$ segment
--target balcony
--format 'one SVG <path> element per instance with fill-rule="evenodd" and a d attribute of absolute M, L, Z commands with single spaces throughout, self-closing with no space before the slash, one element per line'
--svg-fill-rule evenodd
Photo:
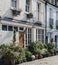
<path fill-rule="evenodd" d="M 11 7 L 12 15 L 15 16 L 20 15 L 21 11 L 21 9 L 17 9 L 13 7 Z"/>

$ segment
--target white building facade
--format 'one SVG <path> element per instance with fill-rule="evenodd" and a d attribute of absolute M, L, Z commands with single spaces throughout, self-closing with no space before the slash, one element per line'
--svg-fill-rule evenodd
<path fill-rule="evenodd" d="M 54 42 L 57 49 L 58 49 L 58 1 L 56 0 L 48 0 L 47 3 L 46 7 L 47 5 L 47 40 L 49 44 L 52 40 Z"/>
<path fill-rule="evenodd" d="M 20 45 L 22 47 L 26 47 L 33 41 L 38 41 L 39 40 L 43 42 L 44 44 L 45 40 L 45 26 L 44 28 L 45 22 L 45 5 L 44 1 L 40 0 L 1 0 L 0 3 L 0 45 L 5 43 L 6 44 L 11 43 L 13 40 L 13 31 L 16 30 L 16 43 Z"/>

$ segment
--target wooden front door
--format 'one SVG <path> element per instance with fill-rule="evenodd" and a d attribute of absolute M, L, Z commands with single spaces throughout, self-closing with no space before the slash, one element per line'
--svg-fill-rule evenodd
<path fill-rule="evenodd" d="M 19 32 L 19 43 L 20 47 L 24 47 L 24 32 Z"/>

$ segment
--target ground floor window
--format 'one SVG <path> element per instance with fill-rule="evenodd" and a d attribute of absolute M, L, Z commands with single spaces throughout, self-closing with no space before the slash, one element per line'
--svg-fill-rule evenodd
<path fill-rule="evenodd" d="M 7 25 L 2 25 L 2 30 L 6 31 L 7 29 Z"/>
<path fill-rule="evenodd" d="M 8 26 L 8 31 L 13 31 L 13 26 Z"/>
<path fill-rule="evenodd" d="M 44 44 L 44 30 L 38 29 L 36 29 L 36 41 L 42 41 Z"/>
<path fill-rule="evenodd" d="M 27 47 L 31 42 L 32 38 L 32 29 L 30 28 L 26 28 L 25 35 L 25 41 Z"/>
<path fill-rule="evenodd" d="M 2 30 L 7 31 L 11 31 L 15 30 L 18 31 L 18 26 L 13 26 L 9 25 L 11 26 L 7 25 L 2 25 Z"/>

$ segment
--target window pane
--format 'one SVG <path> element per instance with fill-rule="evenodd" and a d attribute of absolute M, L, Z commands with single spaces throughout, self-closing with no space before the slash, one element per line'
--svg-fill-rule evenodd
<path fill-rule="evenodd" d="M 24 28 L 23 27 L 19 27 L 19 30 L 23 30 Z"/>
<path fill-rule="evenodd" d="M 7 30 L 7 25 L 2 25 L 2 30 L 6 30 L 5 31 Z"/>
<path fill-rule="evenodd" d="M 30 7 L 30 0 L 26 0 L 26 11 L 30 12 L 29 11 Z"/>
<path fill-rule="evenodd" d="M 12 7 L 16 7 L 17 5 L 17 0 L 12 0 Z"/>
<path fill-rule="evenodd" d="M 14 27 L 14 30 L 18 31 L 18 27 Z"/>
<path fill-rule="evenodd" d="M 13 26 L 8 26 L 8 31 L 13 31 Z"/>

